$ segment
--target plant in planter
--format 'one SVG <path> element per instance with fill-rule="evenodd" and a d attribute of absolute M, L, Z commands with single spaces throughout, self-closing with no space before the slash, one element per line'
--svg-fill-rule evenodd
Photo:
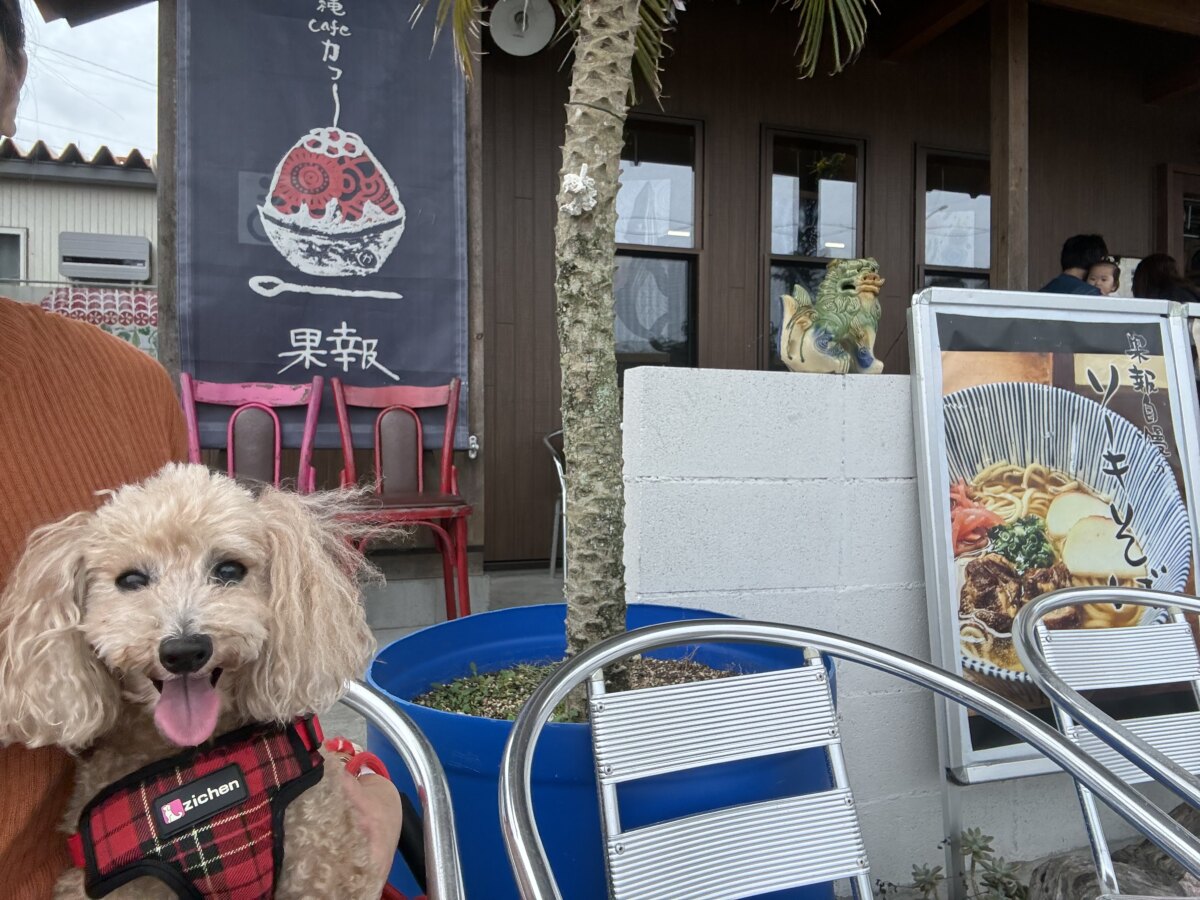
<path fill-rule="evenodd" d="M 409 711 L 434 744 L 450 776 L 460 834 L 464 834 L 463 861 L 469 895 L 498 900 L 516 896 L 499 833 L 496 793 L 499 761 L 511 723 L 429 709 L 409 703 L 414 697 L 472 671 L 492 671 L 519 664 L 561 659 L 626 628 L 710 613 L 649 606 L 626 609 L 622 542 L 624 526 L 620 401 L 615 358 L 613 280 L 615 265 L 616 196 L 625 122 L 637 72 L 652 95 L 657 96 L 664 39 L 683 0 L 555 0 L 575 43 L 557 206 L 555 283 L 562 378 L 562 415 L 567 472 L 568 553 L 571 563 L 565 586 L 566 604 L 486 613 L 437 625 L 386 647 L 372 668 L 371 679 Z M 606 896 L 595 788 L 585 725 L 561 724 L 549 728 L 535 765 L 535 802 L 557 821 L 546 828 L 555 867 L 569 876 L 569 897 Z M 800 75 L 813 76 L 825 44 L 831 45 L 834 71 L 849 63 L 863 46 L 867 25 L 865 9 L 875 0 L 789 0 L 800 19 Z M 719 790 L 740 790 L 743 797 L 755 793 L 743 783 L 812 776 L 811 760 L 780 760 L 778 769 L 761 762 L 737 772 L 722 771 L 718 784 L 675 783 L 646 794 L 645 807 L 660 814 L 687 814 L 692 797 L 710 798 Z M 470 72 L 470 34 L 478 32 L 481 9 L 473 0 L 437 0 L 438 29 L 449 23 L 463 71 Z M 802 656 L 773 650 L 702 648 L 696 660 L 720 669 L 732 665 L 755 671 L 801 664 Z"/>
<path fill-rule="evenodd" d="M 508 608 L 452 620 L 410 634 L 383 649 L 372 666 L 368 679 L 411 716 L 433 744 L 446 771 L 454 803 L 467 894 L 495 900 L 516 900 L 517 894 L 500 834 L 497 796 L 500 761 L 512 722 L 445 711 L 412 702 L 435 684 L 450 684 L 464 673 L 509 670 L 514 680 L 526 676 L 521 664 L 562 660 L 566 647 L 563 604 Z M 563 723 L 548 726 L 540 740 L 532 772 L 534 800 L 544 841 L 564 895 L 576 900 L 602 900 L 607 894 L 595 777 L 587 725 Z M 673 818 L 738 801 L 766 800 L 777 794 L 779 784 L 789 784 L 800 792 L 828 787 L 824 752 L 816 749 L 636 782 L 623 788 L 622 821 L 632 825 Z M 803 652 L 789 648 L 728 644 L 677 648 L 653 655 L 687 660 L 719 670 L 763 671 L 802 665 Z M 627 625 L 631 628 L 684 619 L 713 617 L 712 612 L 665 606 L 633 604 L 628 608 Z M 403 765 L 385 740 L 369 730 L 368 746 L 383 759 L 403 792 L 414 790 Z M 416 893 L 402 862 L 397 864 L 394 883 L 405 893 Z M 832 892 L 822 886 L 782 895 L 791 898 L 830 898 Z M 446 706 L 456 706 L 460 696 L 452 685 Z"/>
<path fill-rule="evenodd" d="M 568 653 L 574 653 L 624 629 L 623 509 L 620 393 L 616 375 L 613 282 L 616 240 L 616 197 L 625 123 L 637 76 L 656 99 L 660 90 L 660 67 L 668 33 L 684 0 L 554 0 L 574 39 L 572 72 L 557 203 L 556 240 L 556 289 L 562 384 L 563 439 L 567 473 L 568 556 L 572 563 L 565 582 Z M 826 43 L 831 50 L 833 73 L 851 62 L 863 46 L 867 28 L 866 8 L 875 6 L 875 0 L 788 0 L 787 7 L 799 13 L 799 76 L 814 76 Z M 482 8 L 473 0 L 436 0 L 438 29 L 450 23 L 458 59 L 469 77 L 471 34 L 478 33 Z"/>

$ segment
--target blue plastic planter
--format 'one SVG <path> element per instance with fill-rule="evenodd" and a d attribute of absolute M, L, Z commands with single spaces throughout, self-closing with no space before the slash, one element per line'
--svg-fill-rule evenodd
<path fill-rule="evenodd" d="M 434 686 L 476 671 L 493 671 L 518 663 L 560 660 L 565 652 L 565 606 L 557 604 L 499 610 L 438 624 L 395 641 L 378 654 L 368 679 L 411 715 L 437 749 L 451 787 L 468 900 L 519 900 L 500 833 L 497 795 L 499 764 L 512 723 L 433 710 L 409 701 Z M 586 725 L 548 725 L 539 742 L 533 770 L 535 808 L 541 833 L 565 900 L 604 900 L 607 896 L 597 792 Z M 823 751 L 817 750 L 703 769 L 627 785 L 621 790 L 622 825 L 630 827 L 725 805 L 827 788 L 830 784 Z M 720 668 L 733 664 L 746 671 L 766 671 L 803 664 L 803 654 L 794 649 L 733 644 L 670 649 L 653 655 L 668 658 L 693 652 L 698 661 Z M 626 619 L 630 629 L 657 623 L 715 616 L 711 612 L 652 605 L 631 605 Z M 384 760 L 401 790 L 416 797 L 401 760 L 374 730 L 368 731 L 368 746 Z M 831 898 L 831 886 L 824 885 L 770 895 L 774 898 Z M 403 863 L 397 862 L 391 883 L 409 896 L 419 893 Z"/>

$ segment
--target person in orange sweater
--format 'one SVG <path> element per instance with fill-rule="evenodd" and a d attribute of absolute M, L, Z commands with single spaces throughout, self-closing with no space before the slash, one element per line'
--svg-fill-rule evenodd
<path fill-rule="evenodd" d="M 169 461 L 187 459 L 187 442 L 182 414 L 168 373 L 148 356 L 92 325 L 46 313 L 39 308 L 0 297 L 0 587 L 8 580 L 29 531 L 100 503 L 96 492 L 146 478 Z M 0 868 L 4 900 L 46 900 L 69 863 L 61 820 L 72 782 L 73 767 L 69 755 L 52 747 L 32 750 L 19 746 L 2 746 L 0 750 Z M 360 825 L 368 834 L 382 884 L 398 840 L 401 821 L 399 794 L 387 779 L 376 777 L 356 781 L 339 769 L 334 777 L 344 777 L 361 787 L 352 788 Z M 17 99 L 27 70 L 20 0 L 0 0 L 0 134 L 13 136 Z"/>

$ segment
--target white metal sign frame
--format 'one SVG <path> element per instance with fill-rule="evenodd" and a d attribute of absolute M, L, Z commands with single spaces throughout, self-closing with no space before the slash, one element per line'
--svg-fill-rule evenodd
<path fill-rule="evenodd" d="M 1200 558 L 1200 501 L 1196 454 L 1200 446 L 1200 430 L 1187 310 L 1183 305 L 1165 301 L 1072 296 L 1036 293 L 930 288 L 914 296 L 908 319 L 912 366 L 914 427 L 930 632 L 933 663 L 962 676 L 963 672 L 957 619 L 958 597 L 947 486 L 950 482 L 945 434 L 942 361 L 937 318 L 946 315 L 1141 326 L 1159 332 L 1168 377 L 1170 410 L 1183 478 L 1186 507 L 1191 529 L 1193 569 Z M 966 713 L 939 703 L 938 722 L 941 762 L 960 783 L 975 783 L 1054 772 L 1057 766 L 1024 744 L 983 749 L 972 746 Z M 1200 305 L 1194 305 L 1191 313 L 1200 317 Z"/>

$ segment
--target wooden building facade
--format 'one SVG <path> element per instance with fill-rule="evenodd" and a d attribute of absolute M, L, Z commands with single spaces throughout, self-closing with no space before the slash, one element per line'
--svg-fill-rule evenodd
<path fill-rule="evenodd" d="M 1155 251 L 1171 252 L 1186 266 L 1200 244 L 1200 39 L 1200 3 L 1171 0 L 1101 0 L 880 2 L 863 55 L 844 74 L 801 82 L 796 76 L 794 15 L 767 2 L 731 3 L 691 0 L 670 40 L 674 51 L 665 62 L 661 105 L 643 101 L 630 117 L 619 204 L 616 336 L 620 366 L 654 364 L 753 369 L 778 367 L 776 339 L 781 294 L 797 281 L 815 288 L 830 257 L 874 256 L 886 280 L 877 352 L 890 374 L 908 372 L 905 313 L 914 292 L 929 284 L 1035 289 L 1058 273 L 1061 242 L 1075 233 L 1101 233 L 1114 255 L 1139 258 Z M 560 426 L 553 259 L 554 206 L 569 72 L 562 43 L 519 59 L 485 43 L 482 77 L 483 342 L 485 349 L 485 559 L 499 564 L 547 557 L 557 483 L 541 437 Z"/>
<path fill-rule="evenodd" d="M 645 100 L 630 115 L 619 205 L 616 331 L 620 366 L 671 365 L 753 369 L 777 367 L 774 330 L 780 318 L 780 294 L 798 282 L 815 288 L 830 257 L 874 256 L 886 278 L 877 352 L 890 374 L 909 371 L 905 313 L 913 293 L 928 284 L 1035 289 L 1056 274 L 1062 240 L 1076 233 L 1101 233 L 1114 255 L 1137 258 L 1163 250 L 1193 270 L 1200 260 L 1200 0 L 877 0 L 864 54 L 840 76 L 797 79 L 795 16 L 766 0 L 689 0 L 669 41 L 661 104 Z M 483 449 L 478 459 L 459 459 L 464 491 L 483 513 L 472 518 L 471 544 L 495 565 L 526 563 L 548 557 L 557 480 L 542 437 L 560 426 L 553 250 L 554 207 L 569 75 L 564 41 L 526 58 L 508 56 L 483 31 L 483 55 L 468 102 L 468 213 L 471 242 L 471 427 Z M 174 173 L 167 165 L 159 174 L 158 199 L 165 365 L 178 366 L 172 352 Z M 160 0 L 160 154 L 168 160 L 175 154 L 175 0 Z M 147 0 L 36 0 L 45 18 L 79 24 Z"/>

